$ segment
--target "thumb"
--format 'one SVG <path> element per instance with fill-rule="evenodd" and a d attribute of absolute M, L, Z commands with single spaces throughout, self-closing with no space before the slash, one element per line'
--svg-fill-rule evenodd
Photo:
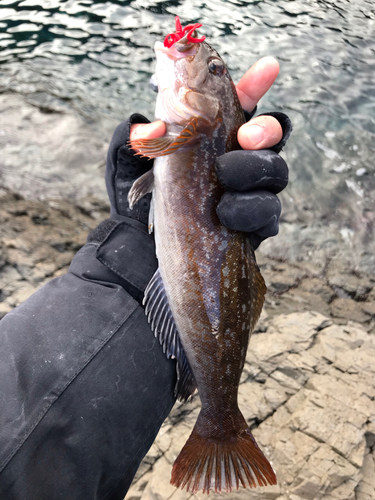
<path fill-rule="evenodd" d="M 248 150 L 257 150 L 271 148 L 280 142 L 283 136 L 283 130 L 278 120 L 272 116 L 262 115 L 251 120 L 239 128 L 238 133 L 238 140 L 242 148 Z"/>
<path fill-rule="evenodd" d="M 145 124 L 140 123 L 131 125 L 130 132 L 130 141 L 142 139 L 152 139 L 156 138 L 161 137 L 166 133 L 166 127 L 164 122 L 160 120 Z"/>

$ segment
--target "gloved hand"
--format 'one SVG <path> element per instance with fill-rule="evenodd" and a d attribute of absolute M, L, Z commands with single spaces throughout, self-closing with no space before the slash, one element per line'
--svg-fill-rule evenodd
<path fill-rule="evenodd" d="M 220 182 L 226 190 L 219 203 L 217 209 L 218 216 L 223 224 L 230 229 L 249 233 L 253 248 L 257 249 L 263 240 L 277 234 L 279 229 L 279 218 L 281 211 L 281 204 L 276 194 L 285 188 L 288 182 L 288 168 L 284 160 L 278 155 L 290 135 L 292 128 L 289 118 L 284 113 L 270 113 L 262 116 L 271 116 L 277 119 L 281 126 L 283 133 L 281 140 L 271 148 L 258 150 L 238 150 L 227 153 L 218 158 L 216 164 L 216 171 Z M 250 119 L 254 115 L 245 112 L 246 117 Z"/>
<path fill-rule="evenodd" d="M 143 124 L 150 122 L 140 114 L 133 114 L 125 121 L 118 125 L 113 135 L 108 151 L 105 178 L 111 209 L 111 217 L 98 225 L 88 236 L 87 243 L 98 244 L 96 258 L 120 278 L 122 286 L 132 297 L 140 303 L 142 302 L 144 290 L 157 268 L 157 261 L 155 253 L 155 244 L 153 236 L 149 235 L 147 229 L 151 195 L 144 196 L 131 211 L 127 199 L 128 193 L 134 181 L 152 167 L 152 162 L 134 155 L 134 151 L 128 145 L 132 123 Z"/>
<path fill-rule="evenodd" d="M 130 135 L 131 126 L 134 124 L 146 124 L 150 123 L 148 119 L 139 114 L 135 113 L 125 121 L 118 125 L 114 132 L 108 151 L 105 177 L 106 185 L 111 207 L 111 218 L 114 219 L 125 216 L 137 220 L 147 226 L 151 195 L 147 195 L 143 198 L 130 211 L 127 199 L 128 193 L 134 181 L 153 166 L 153 160 L 134 155 L 134 151 L 128 146 Z"/>

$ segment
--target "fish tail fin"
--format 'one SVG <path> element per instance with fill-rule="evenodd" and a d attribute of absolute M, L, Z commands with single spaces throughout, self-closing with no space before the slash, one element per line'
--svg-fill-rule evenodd
<path fill-rule="evenodd" d="M 173 465 L 171 484 L 192 493 L 202 490 L 205 494 L 213 490 L 217 493 L 224 491 L 230 492 L 234 489 L 239 489 L 240 485 L 244 487 L 248 486 L 252 488 L 258 486 L 275 485 L 277 482 L 275 473 L 271 465 L 258 446 L 250 430 L 247 428 L 226 442 L 203 437 L 194 429 Z"/>

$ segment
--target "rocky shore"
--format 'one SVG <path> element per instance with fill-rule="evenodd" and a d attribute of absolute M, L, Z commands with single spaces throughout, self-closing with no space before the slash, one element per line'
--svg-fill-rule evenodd
<path fill-rule="evenodd" d="M 373 500 L 375 496 L 375 357 L 375 276 L 360 272 L 348 262 L 331 257 L 324 259 L 284 260 L 268 251 L 272 242 L 257 252 L 258 262 L 268 285 L 268 291 L 264 311 L 251 340 L 240 390 L 240 406 L 260 445 L 272 462 L 278 476 L 279 485 L 262 489 L 231 492 L 230 498 L 286 500 Z M 66 272 L 73 255 L 85 242 L 88 232 L 109 215 L 109 206 L 98 198 L 88 197 L 74 203 L 62 200 L 30 201 L 4 190 L 0 194 L 0 317 L 23 301 L 47 281 Z M 186 500 L 193 496 L 169 485 L 171 466 L 192 428 L 199 410 L 199 396 L 186 405 L 177 404 L 160 431 L 155 443 L 144 460 L 127 496 L 127 500 Z M 214 495 L 196 494 L 196 498 L 210 498 Z"/>
<path fill-rule="evenodd" d="M 261 328 L 252 338 L 239 392 L 240 406 L 247 419 L 257 441 L 271 461 L 277 473 L 278 485 L 259 489 L 233 491 L 227 498 L 235 499 L 300 500 L 304 499 L 345 500 L 370 500 L 375 498 L 374 455 L 375 436 L 374 407 L 375 384 L 374 375 L 375 340 L 362 325 L 350 321 L 345 325 L 338 325 L 332 319 L 315 312 L 298 312 L 263 320 Z M 190 494 L 172 487 L 169 483 L 172 464 L 190 433 L 199 412 L 199 403 L 197 398 L 190 405 L 177 405 L 161 429 L 157 439 L 144 461 L 131 490 L 128 494 L 128 500 L 178 500 L 214 498 L 214 494 Z"/>

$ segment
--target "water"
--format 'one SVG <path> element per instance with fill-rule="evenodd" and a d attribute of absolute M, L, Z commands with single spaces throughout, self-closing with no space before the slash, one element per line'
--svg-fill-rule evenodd
<path fill-rule="evenodd" d="M 261 56 L 273 55 L 280 61 L 281 72 L 276 84 L 260 104 L 260 111 L 279 110 L 286 112 L 294 122 L 294 131 L 284 154 L 290 166 L 290 185 L 282 196 L 283 208 L 284 238 L 292 238 L 293 253 L 298 254 L 310 253 L 332 246 L 334 253 L 345 248 L 359 264 L 374 268 L 375 184 L 374 150 L 375 146 L 375 6 L 372 0 L 220 1 L 179 0 L 161 1 L 110 1 L 103 3 L 91 0 L 26 0 L 20 1 L 0 0 L 0 90 L 21 94 L 30 102 L 42 107 L 76 114 L 109 137 L 114 125 L 136 110 L 152 118 L 155 98 L 148 83 L 154 69 L 153 44 L 174 29 L 174 15 L 178 14 L 183 23 L 200 21 L 204 26 L 201 30 L 226 61 L 235 81 Z M 301 241 L 305 226 L 315 229 Z M 93 176 L 103 175 L 100 169 L 87 174 Z"/>

